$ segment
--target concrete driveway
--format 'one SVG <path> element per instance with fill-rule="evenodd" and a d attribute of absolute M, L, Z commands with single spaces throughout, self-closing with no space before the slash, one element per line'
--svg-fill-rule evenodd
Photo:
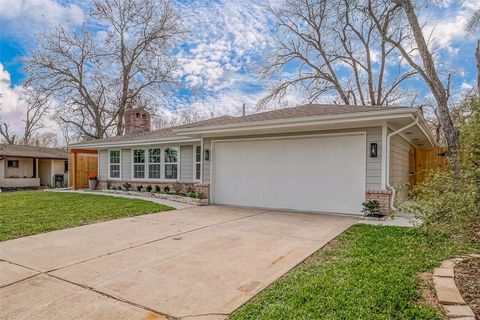
<path fill-rule="evenodd" d="M 0 319 L 222 319 L 271 283 L 354 223 L 356 219 L 339 216 L 213 206 L 191 208 L 116 220 L 63 230 L 8 241 L 0 242 Z"/>

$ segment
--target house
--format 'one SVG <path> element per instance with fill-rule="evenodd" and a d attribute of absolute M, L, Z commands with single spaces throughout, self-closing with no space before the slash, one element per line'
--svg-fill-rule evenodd
<path fill-rule="evenodd" d="M 32 187 L 47 186 L 48 184 L 67 185 L 68 181 L 68 154 L 66 150 L 23 145 L 18 145 L 0 144 L 0 188 L 13 188 Z"/>
<path fill-rule="evenodd" d="M 139 184 L 164 185 L 180 180 L 184 188 L 191 187 L 199 189 L 209 196 L 210 203 L 240 206 L 351 214 L 361 214 L 362 203 L 367 200 L 379 200 L 383 211 L 388 211 L 395 197 L 405 197 L 405 192 L 396 192 L 394 187 L 409 183 L 409 153 L 416 148 L 431 148 L 435 146 L 433 135 L 419 109 L 405 107 L 351 106 L 311 104 L 236 117 L 224 116 L 181 126 L 150 131 L 149 116 L 142 108 L 131 109 L 126 112 L 126 123 L 129 134 L 75 144 L 72 148 L 97 150 L 99 155 L 99 188 L 105 188 L 108 180 L 116 187 L 128 182 L 134 186 Z"/>

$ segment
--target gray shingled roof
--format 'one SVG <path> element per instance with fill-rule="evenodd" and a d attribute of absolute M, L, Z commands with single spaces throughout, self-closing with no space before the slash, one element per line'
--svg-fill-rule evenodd
<path fill-rule="evenodd" d="M 279 109 L 247 115 L 246 116 L 236 117 L 218 118 L 214 121 L 207 123 L 202 123 L 200 122 L 188 124 L 178 127 L 177 129 L 204 127 L 214 125 L 226 125 L 231 124 L 264 121 L 297 118 L 317 116 L 324 116 L 351 113 L 374 111 L 397 109 L 401 108 L 405 109 L 407 107 L 390 107 L 368 106 L 356 106 L 334 105 L 306 104 L 301 106 Z"/>
<path fill-rule="evenodd" d="M 49 148 L 40 147 L 24 145 L 18 145 L 0 144 L 0 157 L 4 156 L 17 157 L 37 158 L 54 159 L 68 159 L 68 155 L 67 151 L 63 149 Z"/>
<path fill-rule="evenodd" d="M 204 128 L 210 126 L 231 125 L 241 123 L 252 123 L 271 120 L 276 120 L 317 116 L 323 116 L 374 111 L 390 110 L 404 108 L 408 107 L 390 107 L 368 106 L 323 105 L 317 104 L 308 104 L 295 107 L 286 108 L 246 115 L 238 117 L 228 116 L 222 116 L 192 123 L 178 126 L 120 136 L 111 137 L 107 138 L 82 142 L 70 146 L 80 146 L 99 143 L 122 142 L 133 142 L 143 140 L 153 140 L 171 137 L 188 138 L 180 136 L 174 131 L 184 129 Z"/>

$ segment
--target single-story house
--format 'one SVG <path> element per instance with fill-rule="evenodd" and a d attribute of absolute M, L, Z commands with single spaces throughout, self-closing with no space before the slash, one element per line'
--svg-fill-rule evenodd
<path fill-rule="evenodd" d="M 310 104 L 235 117 L 223 116 L 180 126 L 150 131 L 149 116 L 142 108 L 126 110 L 127 135 L 119 136 L 74 144 L 72 148 L 98 150 L 99 188 L 105 188 L 108 180 L 116 187 L 128 182 L 133 185 L 167 185 L 179 180 L 185 188 L 189 186 L 203 190 L 213 204 L 351 214 L 361 214 L 363 202 L 374 199 L 380 201 L 383 211 L 388 211 L 395 193 L 394 187 L 409 183 L 409 153 L 416 148 L 431 148 L 435 146 L 435 140 L 420 110 L 416 108 L 400 107 L 325 105 Z M 396 196 L 406 196 L 402 191 Z"/>
<path fill-rule="evenodd" d="M 53 185 L 67 185 L 68 181 L 68 153 L 66 150 L 23 145 L 0 144 L 0 188 L 11 188 L 34 187 Z"/>

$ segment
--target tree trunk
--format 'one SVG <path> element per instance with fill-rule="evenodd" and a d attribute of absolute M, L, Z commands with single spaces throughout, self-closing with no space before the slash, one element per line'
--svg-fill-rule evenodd
<path fill-rule="evenodd" d="M 477 43 L 476 52 L 475 57 L 476 55 L 477 69 L 477 94 L 480 95 L 480 40 L 478 40 Z"/>
<path fill-rule="evenodd" d="M 440 121 L 447 142 L 450 164 L 453 174 L 457 179 L 460 175 L 459 148 L 459 136 L 457 128 L 455 127 L 449 111 L 448 104 L 449 95 L 448 88 L 445 88 L 436 71 L 434 61 L 429 50 L 413 7 L 411 0 L 397 0 L 403 8 L 407 17 L 409 24 L 411 28 L 423 63 L 425 80 L 435 98 Z"/>

